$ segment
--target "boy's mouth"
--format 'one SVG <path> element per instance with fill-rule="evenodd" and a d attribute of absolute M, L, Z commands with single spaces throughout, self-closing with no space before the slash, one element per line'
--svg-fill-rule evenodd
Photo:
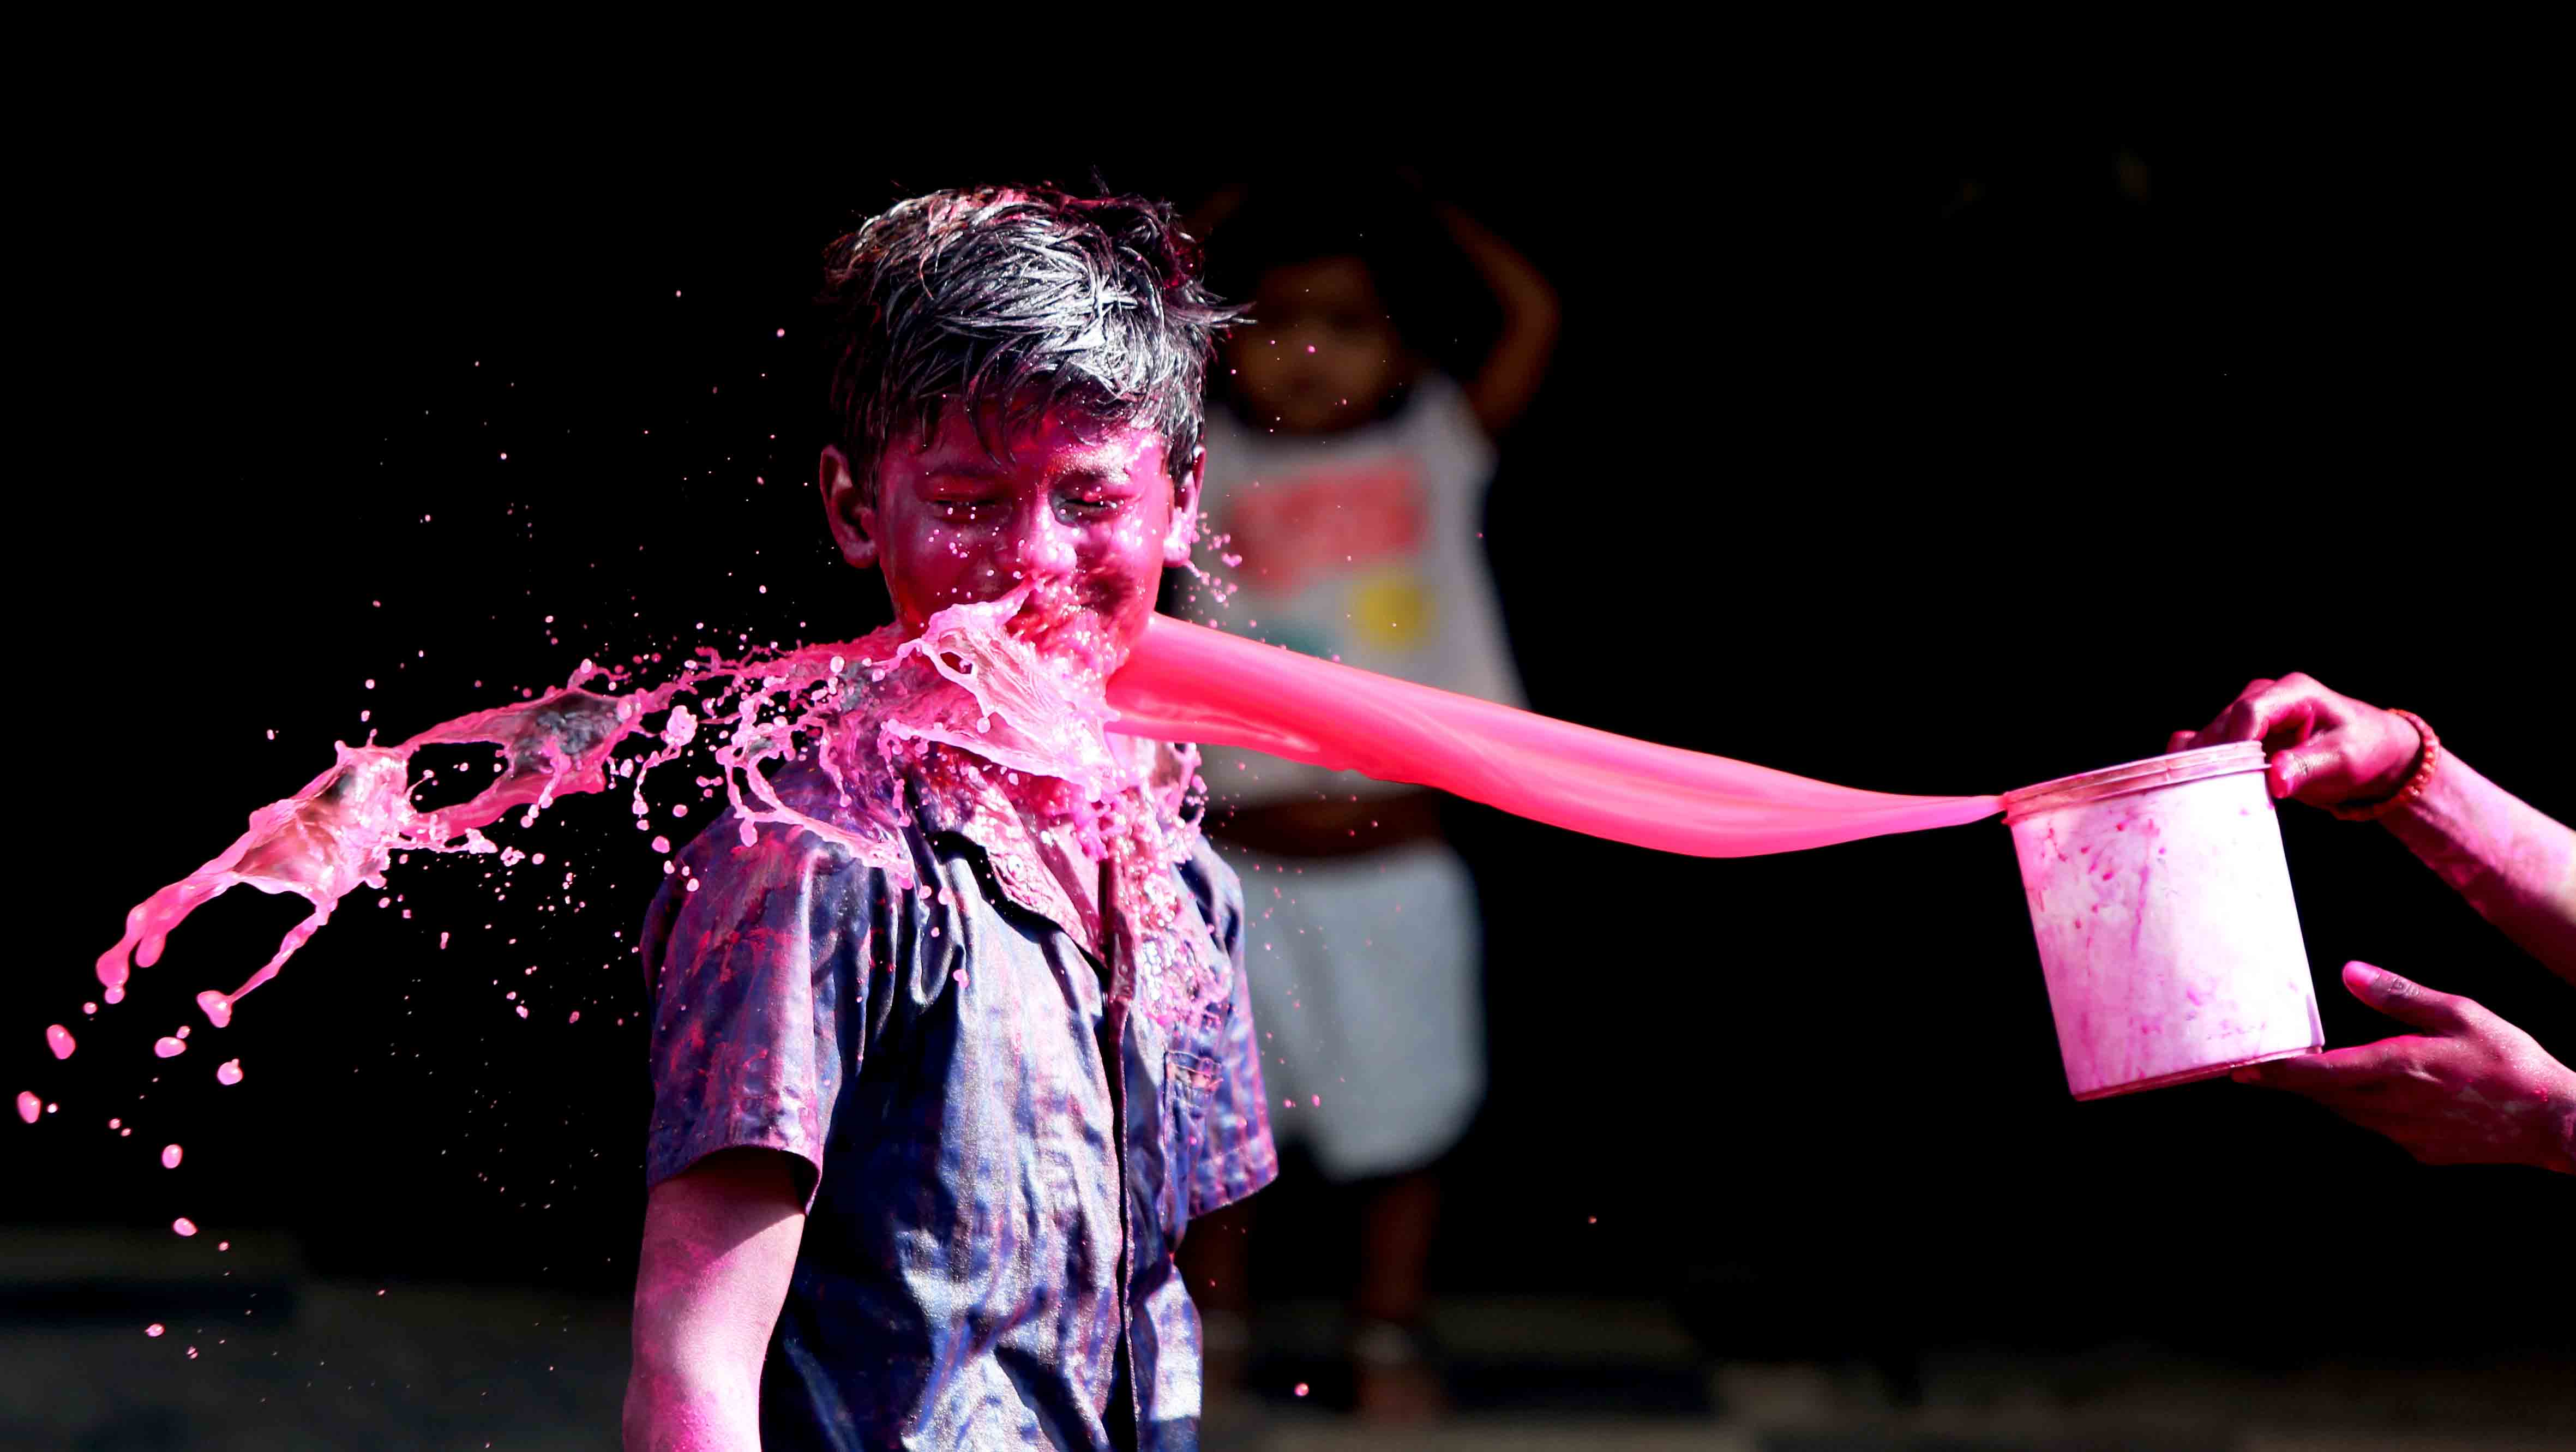
<path fill-rule="evenodd" d="M 1043 655 L 1098 674 L 1114 668 L 1111 620 L 1114 602 L 1071 582 L 1040 583 L 1004 625 L 1005 631 Z"/>

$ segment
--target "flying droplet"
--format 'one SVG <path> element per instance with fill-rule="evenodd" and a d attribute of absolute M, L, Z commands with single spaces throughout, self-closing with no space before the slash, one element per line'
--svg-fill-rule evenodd
<path fill-rule="evenodd" d="M 155 1041 L 154 1050 L 156 1056 L 166 1059 L 184 1052 L 186 1045 L 182 1040 L 171 1036 L 164 1036 Z"/>
<path fill-rule="evenodd" d="M 45 1034 L 48 1047 L 58 1060 L 70 1058 L 76 1046 L 76 1041 L 66 1028 L 59 1024 L 47 1026 Z"/>
<path fill-rule="evenodd" d="M 177 1168 L 184 1154 L 180 1145 L 174 1143 L 165 1147 L 161 1154 L 161 1162 L 165 1168 Z"/>
<path fill-rule="evenodd" d="M 42 1113 L 42 1102 L 33 1092 L 21 1091 L 17 1097 L 17 1109 L 22 1120 L 29 1124 L 35 1123 Z"/>
<path fill-rule="evenodd" d="M 216 1077 L 221 1084 L 229 1086 L 241 1082 L 243 1074 L 238 1058 L 224 1062 L 217 1068 Z"/>
<path fill-rule="evenodd" d="M 188 1217 L 180 1217 L 173 1221 L 172 1227 L 175 1233 L 183 1237 L 191 1237 L 197 1233 L 197 1227 Z"/>

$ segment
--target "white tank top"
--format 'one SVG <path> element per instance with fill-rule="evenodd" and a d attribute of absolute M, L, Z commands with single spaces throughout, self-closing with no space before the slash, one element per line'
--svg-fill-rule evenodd
<path fill-rule="evenodd" d="M 1223 406 L 1209 410 L 1204 505 L 1222 550 L 1200 549 L 1200 559 L 1235 555 L 1239 566 L 1209 565 L 1240 588 L 1221 607 L 1199 586 L 1185 613 L 1228 631 L 1383 674 L 1508 705 L 1524 705 L 1479 530 L 1495 454 L 1457 382 L 1427 371 L 1398 415 L 1335 434 L 1299 437 L 1251 428 Z M 1203 771 L 1218 802 L 1260 805 L 1330 796 L 1368 799 L 1406 789 L 1242 750 L 1207 746 Z"/>

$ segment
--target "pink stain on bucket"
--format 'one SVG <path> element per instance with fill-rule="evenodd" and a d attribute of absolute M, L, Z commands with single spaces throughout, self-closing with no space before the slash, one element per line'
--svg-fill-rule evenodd
<path fill-rule="evenodd" d="M 2181 752 L 2044 783 L 2003 796 L 2071 1091 L 2080 1100 L 2214 1077 L 2247 1064 L 2321 1049 L 2322 1032 L 2260 743 L 2245 742 Z"/>

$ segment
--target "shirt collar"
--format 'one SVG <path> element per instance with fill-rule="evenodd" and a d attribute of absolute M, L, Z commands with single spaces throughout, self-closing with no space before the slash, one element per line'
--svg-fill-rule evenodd
<path fill-rule="evenodd" d="M 1157 1012 L 1172 1013 L 1181 997 L 1193 1000 L 1226 987 L 1224 974 L 1202 983 L 1200 957 L 1191 946 L 1205 925 L 1189 895 L 1170 874 L 1145 873 L 1142 889 L 1153 902 L 1127 902 L 1114 885 L 1104 922 L 1101 903 L 1075 901 L 1048 859 L 1070 860 L 1078 882 L 1100 881 L 1100 867 L 1066 836 L 1037 834 L 997 780 L 978 772 L 963 789 L 927 790 L 917 775 L 908 781 L 915 821 L 926 833 L 964 842 L 981 852 L 988 881 L 1015 907 L 1052 924 L 1081 946 L 1109 975 L 1113 998 L 1149 997 Z M 1130 853 L 1169 863 L 1179 834 L 1189 829 L 1192 756 L 1164 745 L 1137 741 L 1131 749 L 1149 753 L 1143 785 L 1127 789 L 1147 807 L 1124 840 L 1109 843 L 1113 858 Z M 1123 875 L 1113 870 L 1105 875 L 1115 885 Z"/>

